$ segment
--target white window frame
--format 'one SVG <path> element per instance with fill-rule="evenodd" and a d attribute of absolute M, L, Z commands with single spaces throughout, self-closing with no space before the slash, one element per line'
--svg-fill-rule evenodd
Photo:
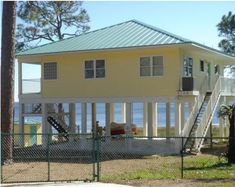
<path fill-rule="evenodd" d="M 105 79 L 106 77 L 106 60 L 104 59 L 91 59 L 87 60 L 87 59 L 83 61 L 84 63 L 83 62 L 84 70 L 84 79 L 88 80 L 92 80 L 96 79 L 100 80 L 101 79 Z M 104 68 L 97 68 L 100 69 L 104 69 L 104 77 L 96 77 L 96 72 L 97 70 L 96 65 L 96 61 L 100 61 L 98 60 L 103 60 L 104 62 Z M 93 66 L 94 76 L 91 78 L 86 78 L 86 61 L 91 61 L 93 62 Z"/>
<path fill-rule="evenodd" d="M 164 56 L 162 55 L 154 55 L 150 56 L 143 56 L 139 57 L 139 76 L 142 78 L 149 77 L 160 77 L 164 76 L 165 72 L 164 71 L 165 67 L 164 69 Z M 162 75 L 153 75 L 153 57 L 162 57 L 163 61 L 162 60 L 163 64 L 162 69 L 163 67 L 162 73 L 163 71 Z M 145 76 L 141 75 L 141 66 L 140 62 L 141 63 L 140 59 L 143 58 L 150 58 L 150 75 Z"/>
<path fill-rule="evenodd" d="M 192 57 L 184 57 L 183 60 L 183 77 L 193 77 L 193 59 Z M 190 58 L 192 61 L 191 70 L 192 68 L 192 74 L 191 72 L 192 75 L 190 76 L 185 74 L 185 66 L 186 68 L 185 64 L 185 60 L 188 61 L 189 61 Z M 189 71 L 190 67 L 187 67 L 187 73 L 189 73 Z"/>
<path fill-rule="evenodd" d="M 43 62 L 42 71 L 41 70 L 42 74 L 43 80 L 49 81 L 58 80 L 58 63 L 56 62 Z M 54 79 L 45 79 L 45 64 L 50 64 L 51 63 L 55 63 L 56 65 L 56 78 Z"/>

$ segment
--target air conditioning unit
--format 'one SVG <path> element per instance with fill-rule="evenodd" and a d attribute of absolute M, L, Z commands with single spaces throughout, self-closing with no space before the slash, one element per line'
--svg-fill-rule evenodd
<path fill-rule="evenodd" d="M 182 80 L 182 87 L 183 91 L 193 91 L 194 89 L 194 78 L 192 77 L 183 77 Z"/>

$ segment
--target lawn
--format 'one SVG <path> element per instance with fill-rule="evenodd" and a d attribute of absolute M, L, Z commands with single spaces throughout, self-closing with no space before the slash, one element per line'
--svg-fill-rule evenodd
<path fill-rule="evenodd" d="M 195 155 L 185 155 L 183 162 L 184 167 L 183 174 L 184 179 L 181 179 L 181 158 L 178 156 L 155 156 L 145 157 L 141 159 L 133 161 L 131 160 L 126 160 L 122 163 L 119 159 L 119 164 L 117 164 L 118 160 L 109 161 L 105 161 L 101 163 L 102 172 L 101 173 L 101 180 L 104 182 L 114 182 L 122 184 L 127 184 L 137 186 L 178 186 L 234 186 L 235 182 L 235 165 L 228 165 L 227 160 L 223 157 L 219 156 L 224 150 L 225 143 L 222 144 L 214 145 L 213 149 L 209 149 L 209 146 L 203 149 L 201 154 Z M 107 173 L 105 169 L 109 165 L 120 165 L 117 167 L 112 167 L 115 171 L 113 172 L 110 168 Z M 122 166 L 122 170 L 119 168 Z"/>

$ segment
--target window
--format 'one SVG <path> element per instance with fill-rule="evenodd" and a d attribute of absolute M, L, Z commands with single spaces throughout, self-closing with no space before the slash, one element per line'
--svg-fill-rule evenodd
<path fill-rule="evenodd" d="M 220 68 L 218 64 L 216 65 L 215 66 L 215 74 L 218 74 L 219 76 L 220 72 Z"/>
<path fill-rule="evenodd" d="M 185 57 L 187 58 L 184 58 L 184 76 L 187 77 L 192 77 L 193 75 L 193 59 L 189 57 Z"/>
<path fill-rule="evenodd" d="M 200 60 L 200 71 L 204 72 L 204 64 L 205 64 L 204 60 Z"/>
<path fill-rule="evenodd" d="M 47 80 L 52 80 L 57 79 L 57 63 L 55 62 L 52 62 L 48 63 L 44 63 L 44 79 Z"/>
<path fill-rule="evenodd" d="M 152 57 L 141 57 L 140 60 L 140 76 L 162 76 L 163 74 L 163 56 L 154 56 Z"/>
<path fill-rule="evenodd" d="M 105 61 L 103 60 L 86 60 L 85 63 L 85 77 L 86 79 L 99 78 L 104 78 L 105 76 Z"/>

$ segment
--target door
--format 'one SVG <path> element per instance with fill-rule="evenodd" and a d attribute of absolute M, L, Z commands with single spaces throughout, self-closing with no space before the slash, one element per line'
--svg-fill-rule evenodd
<path fill-rule="evenodd" d="M 209 61 L 207 64 L 207 70 L 208 84 L 208 90 L 211 90 L 211 64 Z"/>
<path fill-rule="evenodd" d="M 37 127 L 35 126 L 31 126 L 30 129 L 30 146 L 37 144 L 37 134 L 36 136 L 37 132 Z"/>

